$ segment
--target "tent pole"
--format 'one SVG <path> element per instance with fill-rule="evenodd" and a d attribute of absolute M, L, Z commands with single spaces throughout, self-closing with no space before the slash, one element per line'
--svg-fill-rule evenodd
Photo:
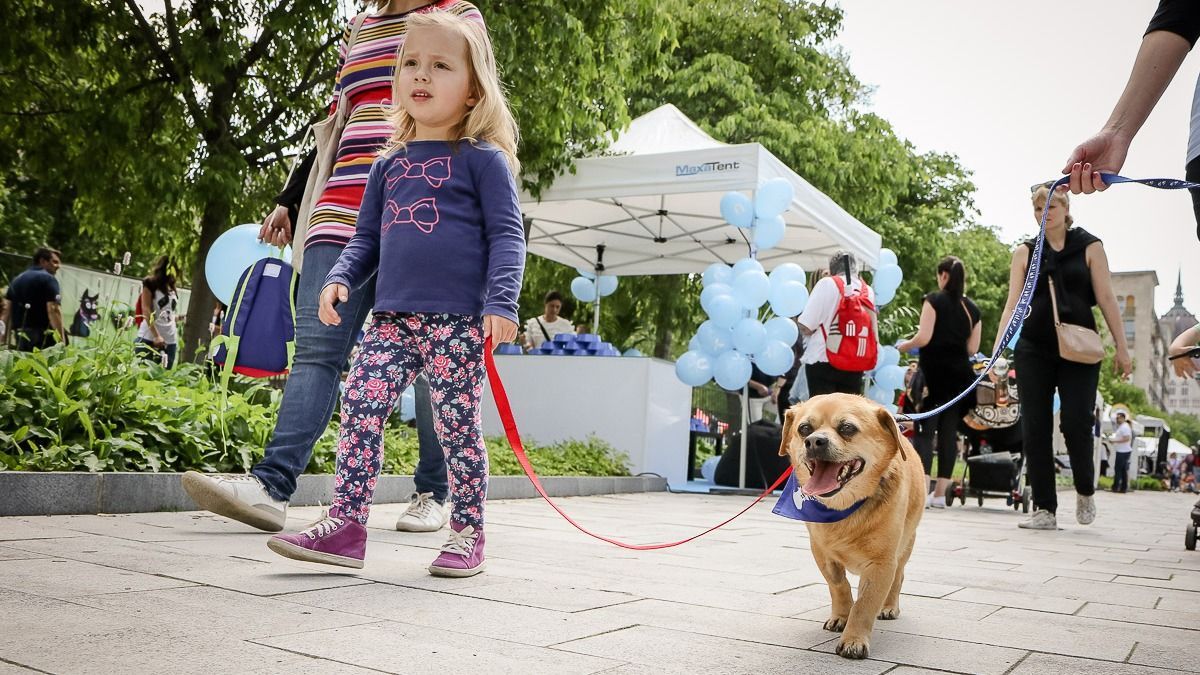
<path fill-rule="evenodd" d="M 748 448 L 747 435 L 748 426 L 747 422 L 749 415 L 749 388 L 747 383 L 742 390 L 741 423 L 740 450 L 738 487 L 742 489 L 746 488 L 747 446 Z"/>
<path fill-rule="evenodd" d="M 599 335 L 598 326 L 600 311 L 600 297 L 597 290 L 597 296 L 594 305 L 593 328 L 592 333 L 595 335 Z"/>

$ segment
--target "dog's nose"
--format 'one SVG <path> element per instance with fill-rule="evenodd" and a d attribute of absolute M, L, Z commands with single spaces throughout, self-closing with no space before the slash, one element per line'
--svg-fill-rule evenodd
<path fill-rule="evenodd" d="M 829 449 L 829 440 L 824 434 L 812 434 L 804 440 L 806 450 L 811 454 L 824 455 Z"/>

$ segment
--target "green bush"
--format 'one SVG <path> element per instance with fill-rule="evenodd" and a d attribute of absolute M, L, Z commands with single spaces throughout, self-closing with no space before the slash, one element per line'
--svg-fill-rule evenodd
<path fill-rule="evenodd" d="M 129 331 L 106 330 L 93 323 L 97 337 L 30 354 L 0 349 L 0 469 L 39 471 L 163 471 L 245 472 L 260 458 L 273 428 L 281 393 L 262 381 L 234 377 L 224 401 L 219 387 L 204 367 L 185 363 L 170 371 L 136 356 Z M 591 437 L 584 441 L 565 441 L 545 447 L 527 441 L 526 448 L 536 470 L 543 475 L 628 475 L 625 458 L 599 439 Z M 385 435 L 385 473 L 412 474 L 418 453 L 415 430 L 402 426 L 388 428 Z M 332 473 L 336 458 L 337 421 L 332 422 L 317 446 L 307 470 L 311 473 Z M 505 438 L 488 438 L 491 474 L 516 476 L 522 472 Z"/>

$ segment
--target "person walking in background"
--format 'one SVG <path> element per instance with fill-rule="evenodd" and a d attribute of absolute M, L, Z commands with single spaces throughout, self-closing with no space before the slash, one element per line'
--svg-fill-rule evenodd
<path fill-rule="evenodd" d="M 803 358 L 809 397 L 837 392 L 861 395 L 863 390 L 864 372 L 874 367 L 874 356 L 870 359 L 872 363 L 861 370 L 840 369 L 831 363 L 830 352 L 837 352 L 839 348 L 831 346 L 831 335 L 838 343 L 845 342 L 860 348 L 863 353 L 876 354 L 878 339 L 873 290 L 858 276 L 855 258 L 845 251 L 838 251 L 830 259 L 828 276 L 820 279 L 814 286 L 804 310 L 797 318 L 799 328 L 806 339 Z M 856 311 L 858 331 L 855 335 L 844 335 L 839 324 L 847 319 L 839 314 L 848 310 Z"/>
<path fill-rule="evenodd" d="M 557 291 L 549 291 L 544 297 L 544 314 L 530 319 L 524 323 L 525 345 L 527 350 L 539 349 L 543 343 L 552 341 L 555 335 L 564 334 L 569 334 L 577 330 L 570 320 L 560 316 L 563 305 L 562 295 Z"/>
<path fill-rule="evenodd" d="M 1057 530 L 1057 497 L 1052 439 L 1053 400 L 1056 390 L 1060 397 L 1060 428 L 1067 447 L 1077 497 L 1076 516 L 1078 523 L 1088 525 L 1095 519 L 1092 408 L 1096 396 L 1100 364 L 1071 361 L 1060 354 L 1054 306 L 1060 321 L 1095 331 L 1095 322 L 1091 308 L 1098 304 L 1116 346 L 1114 366 L 1126 378 L 1132 367 L 1103 244 L 1099 239 L 1073 224 L 1066 191 L 1058 190 L 1051 194 L 1048 183 L 1031 186 L 1032 215 L 1038 223 L 1048 205 L 1044 246 L 1034 293 L 1015 351 L 1016 372 L 1022 404 L 1021 415 L 1023 446 L 1035 510 L 1030 518 L 1019 524 L 1024 529 Z M 1035 242 L 1031 239 L 1018 246 L 1012 254 L 1008 296 L 995 339 L 998 345 L 1020 297 Z"/>
<path fill-rule="evenodd" d="M 1071 175 L 1069 186 L 1070 192 L 1088 194 L 1106 189 L 1101 173 L 1118 173 L 1123 165 L 1132 142 L 1200 36 L 1200 3 L 1195 0 L 1161 0 L 1145 32 L 1127 84 L 1105 124 L 1099 132 L 1076 147 L 1072 152 L 1062 173 Z M 1198 79 L 1192 105 L 1190 131 L 1186 157 L 1186 180 L 1200 183 L 1200 79 Z M 1197 225 L 1197 236 L 1200 237 L 1200 189 L 1191 189 L 1191 193 Z"/>
<path fill-rule="evenodd" d="M 938 291 L 927 294 L 924 298 L 917 335 L 896 345 L 901 353 L 919 348 L 919 368 L 924 377 L 927 390 L 921 404 L 921 411 L 932 410 L 952 399 L 971 385 L 975 378 L 970 358 L 978 350 L 981 338 L 980 310 L 965 294 L 965 266 L 956 256 L 946 256 L 937 265 L 936 272 Z M 940 413 L 936 418 L 923 421 L 919 432 L 927 438 L 936 434 L 938 465 L 936 488 L 927 498 L 927 507 L 946 508 L 945 492 L 952 478 L 957 456 L 958 424 L 974 404 L 973 397 L 965 397 L 960 403 Z M 918 444 L 925 470 L 927 486 L 930 478 L 934 443 L 926 442 Z"/>
<path fill-rule="evenodd" d="M 143 279 L 139 306 L 142 310 L 136 340 L 138 354 L 149 360 L 162 363 L 164 368 L 171 369 L 176 362 L 178 333 L 175 319 L 178 308 L 175 271 L 168 256 L 164 255 L 156 259 L 149 275 Z"/>
<path fill-rule="evenodd" d="M 1113 493 L 1126 493 L 1128 488 L 1128 472 L 1133 449 L 1132 443 L 1133 437 L 1133 431 L 1123 411 L 1118 411 L 1115 416 L 1115 428 L 1110 438 L 1110 442 L 1114 456 L 1114 477 L 1112 487 Z"/>
<path fill-rule="evenodd" d="M 55 276 L 61 264 L 61 255 L 59 251 L 43 247 L 37 249 L 33 255 L 31 266 L 11 280 L 5 296 L 6 302 L 0 313 L 0 324 L 6 327 L 7 333 L 0 333 L 0 343 L 8 344 L 10 335 L 15 337 L 16 349 L 28 352 L 49 347 L 56 342 L 66 343 L 68 339 L 61 311 L 61 288 Z"/>
<path fill-rule="evenodd" d="M 515 180 L 519 172 L 516 125 L 506 102 L 487 34 L 478 23 L 441 12 L 412 16 L 392 88 L 398 95 L 392 118 L 394 132 L 390 142 L 372 166 L 355 233 L 330 273 L 320 294 L 320 320 L 333 326 L 343 322 L 334 306 L 348 301 L 368 279 L 376 278 L 376 312 L 352 366 L 343 397 L 334 496 L 326 516 L 299 533 L 273 536 L 267 544 L 278 554 L 298 560 L 361 568 L 366 552 L 366 524 L 383 456 L 383 426 L 401 393 L 421 371 L 429 378 L 439 420 L 436 431 L 449 460 L 453 506 L 450 537 L 428 570 L 435 576 L 466 577 L 483 572 L 485 540 L 484 502 L 488 483 L 488 457 L 483 441 L 480 406 L 485 382 L 485 349 L 513 340 L 517 331 L 517 307 L 526 256 L 525 236 Z M 431 177 L 429 167 L 440 167 L 444 172 Z"/>
<path fill-rule="evenodd" d="M 288 502 L 317 442 L 328 426 L 337 400 L 340 378 L 359 331 L 375 302 L 375 285 L 369 279 L 336 309 L 343 321 L 334 326 L 323 325 L 317 318 L 319 293 L 330 270 L 355 231 L 355 223 L 371 165 L 363 161 L 384 146 L 393 132 L 386 114 L 393 96 L 391 87 L 398 49 L 404 44 L 409 17 L 432 12 L 446 12 L 484 25 L 482 16 L 473 4 L 460 0 L 374 0 L 366 3 L 373 12 L 356 15 L 343 35 L 330 115 L 344 104 L 348 116 L 338 148 L 332 176 L 315 205 L 309 230 L 297 244 L 304 246 L 303 269 L 298 283 L 295 357 L 279 409 L 276 424 L 262 460 L 246 476 L 210 476 L 190 471 L 182 478 L 186 491 L 201 507 L 269 532 L 283 530 Z M 422 376 L 414 383 L 416 421 L 420 451 L 414 478 L 416 492 L 395 526 L 403 531 L 437 531 L 449 520 L 447 470 L 442 449 L 436 440 L 428 381 Z M 279 247 L 292 241 L 292 229 L 313 163 L 312 154 L 300 166 L 277 199 L 277 207 L 266 217 L 259 237 Z"/>

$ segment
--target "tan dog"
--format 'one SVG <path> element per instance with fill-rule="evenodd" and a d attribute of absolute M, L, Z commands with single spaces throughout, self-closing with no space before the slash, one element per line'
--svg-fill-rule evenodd
<path fill-rule="evenodd" d="M 807 523 L 813 556 L 829 587 L 833 609 L 823 628 L 843 633 L 835 652 L 846 658 L 866 658 L 869 651 L 869 639 L 875 619 L 895 619 L 900 615 L 899 601 L 905 566 L 911 553 L 924 503 L 924 474 L 921 461 L 886 409 L 860 396 L 843 394 L 819 395 L 787 411 L 779 455 L 789 456 L 804 497 L 814 499 L 826 507 L 843 511 L 863 499 L 863 505 L 843 520 L 830 523 Z M 846 571 L 860 576 L 857 602 L 853 598 Z"/>

